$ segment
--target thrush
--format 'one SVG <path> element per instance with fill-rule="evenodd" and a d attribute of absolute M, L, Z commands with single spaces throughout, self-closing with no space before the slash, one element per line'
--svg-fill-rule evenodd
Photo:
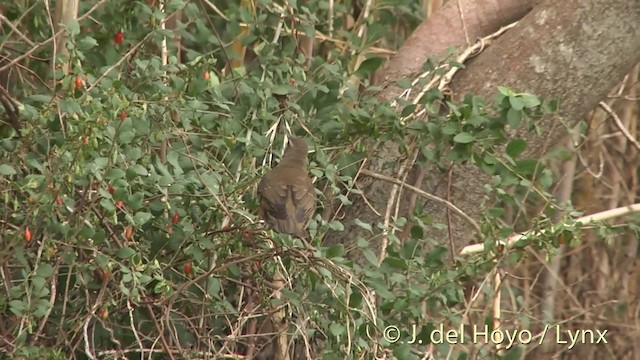
<path fill-rule="evenodd" d="M 303 138 L 290 138 L 289 143 L 279 164 L 265 174 L 258 184 L 258 193 L 260 200 L 259 214 L 269 227 L 280 233 L 293 235 L 300 238 L 304 238 L 306 234 L 305 229 L 316 208 L 316 198 L 313 185 L 307 170 L 307 154 L 308 148 Z"/>

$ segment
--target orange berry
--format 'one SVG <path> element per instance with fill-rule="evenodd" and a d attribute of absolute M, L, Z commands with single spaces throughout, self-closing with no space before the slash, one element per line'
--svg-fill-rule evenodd
<path fill-rule="evenodd" d="M 123 202 L 120 200 L 116 202 L 116 206 L 119 208 L 121 208 L 123 206 Z"/>
<path fill-rule="evenodd" d="M 83 87 L 83 83 L 84 83 L 81 77 L 78 75 L 75 80 L 75 84 L 77 89 L 79 89 Z"/>
<path fill-rule="evenodd" d="M 208 71 L 206 71 L 205 73 L 204 71 L 203 77 L 205 80 L 209 80 L 210 79 L 210 75 Z"/>
<path fill-rule="evenodd" d="M 107 319 L 109 315 L 109 312 L 107 308 L 101 308 L 101 310 L 99 312 L 99 316 L 103 321 Z"/>
<path fill-rule="evenodd" d="M 25 241 L 30 242 L 32 237 L 32 235 L 30 230 L 28 227 L 25 229 L 24 236 Z"/>

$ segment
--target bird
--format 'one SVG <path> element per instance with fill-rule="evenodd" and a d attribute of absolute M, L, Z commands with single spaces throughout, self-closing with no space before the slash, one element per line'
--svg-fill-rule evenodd
<path fill-rule="evenodd" d="M 290 137 L 289 143 L 280 162 L 273 168 L 264 174 L 258 184 L 259 208 L 259 216 L 264 220 L 268 227 L 279 233 L 288 234 L 302 239 L 306 237 L 306 226 L 316 210 L 316 198 L 314 186 L 307 170 L 308 161 L 307 157 L 308 147 L 303 137 Z"/>

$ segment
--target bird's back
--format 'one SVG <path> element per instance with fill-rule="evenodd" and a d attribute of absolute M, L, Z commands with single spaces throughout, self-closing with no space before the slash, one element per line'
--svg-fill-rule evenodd
<path fill-rule="evenodd" d="M 260 197 L 260 214 L 267 224 L 276 231 L 301 237 L 305 237 L 305 228 L 315 209 L 316 200 L 313 185 L 306 169 L 299 167 L 283 167 L 279 165 L 263 176 L 258 186 L 258 193 Z"/>

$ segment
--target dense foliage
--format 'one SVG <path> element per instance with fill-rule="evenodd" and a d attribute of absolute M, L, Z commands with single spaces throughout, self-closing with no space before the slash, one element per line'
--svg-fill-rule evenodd
<path fill-rule="evenodd" d="M 418 165 L 442 170 L 454 163 L 472 163 L 493 177 L 486 190 L 486 215 L 477 238 L 493 249 L 494 242 L 514 231 L 497 221 L 507 205 L 517 205 L 527 191 L 550 200 L 551 173 L 537 160 L 520 158 L 527 143 L 507 138 L 507 131 L 526 125 L 535 132 L 535 119 L 555 107 L 534 96 L 500 88 L 491 106 L 471 94 L 456 104 L 434 87 L 417 104 L 403 103 L 400 110 L 374 96 L 381 90 L 368 82 L 383 60 L 368 49 L 374 46 L 396 47 L 419 21 L 413 1 L 395 1 L 371 10 L 374 16 L 349 25 L 350 4 L 334 4 L 333 37 L 319 42 L 308 69 L 299 45 L 299 35 L 330 34 L 328 1 L 274 3 L 268 0 L 216 8 L 209 2 L 168 1 L 165 13 L 153 1 L 80 2 L 79 19 L 62 32 L 69 56 L 48 61 L 61 50 L 53 48 L 50 20 L 43 1 L 24 1 L 5 6 L 6 17 L 19 27 L 32 44 L 4 27 L 0 49 L 12 59 L 33 51 L 11 68 L 21 75 L 10 82 L 8 90 L 20 104 L 21 127 L 17 131 L 5 123 L 2 140 L 0 231 L 3 290 L 0 296 L 3 342 L 0 346 L 13 356 L 35 359 L 142 357 L 167 358 L 167 351 L 178 357 L 217 358 L 246 350 L 248 325 L 284 308 L 297 356 L 308 356 L 305 349 L 320 348 L 325 359 L 359 358 L 388 350 L 400 359 L 421 358 L 431 331 L 441 323 L 458 325 L 464 312 L 463 280 L 483 275 L 496 266 L 496 252 L 448 263 L 446 240 L 424 237 L 426 227 L 438 226 L 420 206 L 414 211 L 409 239 L 401 243 L 391 232 L 386 256 L 381 262 L 367 238 L 354 239 L 355 246 L 322 247 L 323 234 L 344 230 L 340 215 L 362 192 L 354 183 L 363 160 L 384 142 L 413 138 L 421 150 Z M 315 143 L 309 162 L 321 204 L 309 228 L 317 251 L 303 250 L 295 240 L 263 231 L 257 221 L 255 185 L 261 174 L 280 157 L 285 132 L 289 129 Z M 389 325 L 409 329 L 416 323 L 422 346 L 397 343 L 382 335 Z M 251 52 L 239 68 L 228 65 L 238 58 L 230 45 L 239 43 Z M 174 26 L 160 27 L 165 15 L 179 11 L 183 14 Z M 276 273 L 286 285 L 280 296 L 273 295 Z M 431 62 L 424 67 L 430 74 L 421 84 L 440 73 Z M 537 243 L 542 247 L 558 240 L 551 232 Z M 428 110 L 421 117 L 405 121 L 420 105 Z M 360 227 L 377 233 L 380 224 L 360 222 Z M 501 260 L 513 263 L 522 256 L 517 250 Z M 163 66 L 162 41 L 167 37 L 167 64 Z M 408 219 L 396 218 L 390 226 L 400 229 Z M 362 21 L 368 26 L 365 37 L 356 35 Z M 397 85 L 410 89 L 412 79 L 401 79 Z M 258 342 L 273 341 L 273 331 Z M 449 344 L 438 345 L 445 354 Z"/>

